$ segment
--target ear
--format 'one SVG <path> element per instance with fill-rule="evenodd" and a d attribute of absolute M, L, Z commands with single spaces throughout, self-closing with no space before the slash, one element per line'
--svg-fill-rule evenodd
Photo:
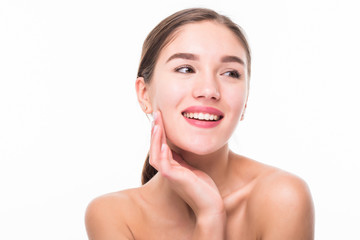
<path fill-rule="evenodd" d="M 247 106 L 247 102 L 244 107 L 244 109 L 241 116 L 240 121 L 244 120 L 244 117 Z"/>
<path fill-rule="evenodd" d="M 149 114 L 153 112 L 153 111 L 149 95 L 149 85 L 145 83 L 145 81 L 143 77 L 138 77 L 136 80 L 135 86 L 137 95 L 138 101 L 144 113 Z"/>
<path fill-rule="evenodd" d="M 244 116 L 246 111 L 248 99 L 249 95 L 247 91 L 247 94 L 246 99 L 243 111 L 241 115 L 240 121 L 244 120 Z M 248 90 L 249 92 L 249 89 Z"/>

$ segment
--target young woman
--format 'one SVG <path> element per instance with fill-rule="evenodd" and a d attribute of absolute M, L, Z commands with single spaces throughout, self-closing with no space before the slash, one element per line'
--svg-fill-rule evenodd
<path fill-rule="evenodd" d="M 141 187 L 113 193 L 97 198 L 89 204 L 86 215 L 86 223 L 89 239 L 98 240 L 130 239 L 143 240 L 179 239 L 234 240 L 258 239 L 267 240 L 313 240 L 314 228 L 312 199 L 306 184 L 296 176 L 233 153 L 228 146 L 228 141 L 239 121 L 243 119 L 249 92 L 250 64 L 250 52 L 248 44 L 240 28 L 229 19 L 210 10 L 197 8 L 180 11 L 163 20 L 148 36 L 145 41 L 136 84 L 138 100 L 144 112 L 154 116 L 149 155 L 145 163 Z"/>

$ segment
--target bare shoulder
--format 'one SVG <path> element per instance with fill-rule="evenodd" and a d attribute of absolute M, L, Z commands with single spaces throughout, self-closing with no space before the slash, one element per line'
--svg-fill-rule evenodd
<path fill-rule="evenodd" d="M 313 239 L 314 231 L 314 209 L 311 194 L 308 186 L 304 180 L 290 173 L 274 168 L 269 168 L 272 169 L 263 173 L 259 178 L 253 190 L 251 206 L 257 207 L 250 210 L 257 216 L 259 229 L 263 240 L 274 239 L 280 240 L 283 239 L 299 239 L 309 240 Z"/>
<path fill-rule="evenodd" d="M 304 200 L 309 200 L 310 192 L 307 184 L 304 180 L 297 176 L 293 174 L 280 170 L 281 169 L 272 168 L 271 170 L 267 171 L 260 175 L 254 190 L 256 193 L 264 196 L 264 193 L 267 197 L 267 200 L 275 201 L 277 202 L 281 201 L 290 202 Z"/>
<path fill-rule="evenodd" d="M 106 240 L 107 239 L 134 239 L 131 232 L 130 228 L 128 227 L 128 223 L 131 219 L 132 210 L 136 209 L 133 200 L 137 190 L 135 189 L 129 189 L 123 191 L 111 193 L 98 197 L 91 201 L 86 209 L 85 220 L 86 227 L 89 239 L 95 240 L 100 239 Z"/>

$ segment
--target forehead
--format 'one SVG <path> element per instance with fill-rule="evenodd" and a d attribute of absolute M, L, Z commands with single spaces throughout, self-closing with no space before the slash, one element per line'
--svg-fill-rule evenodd
<path fill-rule="evenodd" d="M 163 61 L 167 57 L 177 52 L 191 53 L 206 57 L 216 58 L 225 55 L 235 55 L 246 61 L 246 57 L 245 50 L 241 42 L 232 31 L 225 26 L 216 22 L 210 21 L 204 21 L 202 22 L 186 24 L 178 29 L 171 38 L 169 42 L 162 50 L 159 57 L 159 61 Z"/>

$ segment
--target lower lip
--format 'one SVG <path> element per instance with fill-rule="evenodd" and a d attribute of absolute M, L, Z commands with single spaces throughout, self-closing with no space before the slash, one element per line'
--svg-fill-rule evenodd
<path fill-rule="evenodd" d="M 215 127 L 220 124 L 221 119 L 216 121 L 204 121 L 193 119 L 191 119 L 184 117 L 188 123 L 189 123 L 194 126 L 202 128 L 211 128 Z"/>

